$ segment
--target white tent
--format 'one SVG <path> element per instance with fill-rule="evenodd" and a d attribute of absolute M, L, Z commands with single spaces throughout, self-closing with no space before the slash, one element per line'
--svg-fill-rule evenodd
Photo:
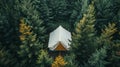
<path fill-rule="evenodd" d="M 48 48 L 51 50 L 55 50 L 59 43 L 61 43 L 63 47 L 67 50 L 69 50 L 71 42 L 70 44 L 71 39 L 72 41 L 71 37 L 71 33 L 65 29 L 61 26 L 60 26 L 52 32 L 51 31 L 49 39 Z"/>

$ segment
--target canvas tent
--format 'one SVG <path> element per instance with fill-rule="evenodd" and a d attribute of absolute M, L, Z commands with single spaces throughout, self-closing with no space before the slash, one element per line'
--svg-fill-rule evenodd
<path fill-rule="evenodd" d="M 49 49 L 53 51 L 54 50 L 58 51 L 62 51 L 69 50 L 70 46 L 71 37 L 71 33 L 65 29 L 61 26 L 60 26 L 52 32 L 50 34 L 48 46 Z"/>

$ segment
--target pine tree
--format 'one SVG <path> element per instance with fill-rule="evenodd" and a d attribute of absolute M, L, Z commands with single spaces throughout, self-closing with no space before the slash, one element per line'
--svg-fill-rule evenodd
<path fill-rule="evenodd" d="M 10 61 L 7 59 L 6 58 L 7 51 L 6 53 L 4 49 L 1 44 L 0 42 L 0 66 L 3 67 L 7 65 L 5 64 L 9 64 Z"/>
<path fill-rule="evenodd" d="M 71 22 L 71 31 L 73 32 L 75 25 L 75 23 L 79 21 L 79 19 L 81 19 L 83 15 L 84 14 L 85 14 L 88 8 L 88 6 L 90 2 L 89 0 L 81 0 L 71 1 L 69 0 L 70 3 L 68 3 L 68 6 L 71 6 L 68 8 L 70 8 L 72 9 L 68 11 L 72 11 L 69 19 L 69 22 Z"/>
<path fill-rule="evenodd" d="M 21 17 L 26 18 L 28 20 L 28 24 L 32 26 L 32 29 L 35 34 L 36 34 L 36 38 L 43 44 L 43 43 L 46 44 L 46 38 L 45 37 L 47 36 L 44 35 L 46 30 L 45 31 L 45 27 L 42 25 L 44 25 L 42 20 L 40 18 L 39 11 L 38 13 L 37 9 L 35 9 L 34 1 L 30 0 L 21 0 L 23 1 L 19 1 L 18 4 L 19 2 L 18 7 L 20 10 Z M 44 45 L 44 47 L 45 49 L 47 45 Z"/>
<path fill-rule="evenodd" d="M 120 65 L 120 41 L 118 40 L 117 39 L 113 45 L 112 43 L 111 51 L 112 52 L 108 54 L 110 55 L 108 59 L 108 61 L 111 63 L 107 65 L 109 66 L 107 67 L 111 66 L 112 67 L 119 67 Z"/>
<path fill-rule="evenodd" d="M 40 53 L 39 53 L 37 61 L 38 67 L 51 67 L 51 66 L 53 59 L 49 57 L 47 51 L 43 50 L 40 50 Z"/>
<path fill-rule="evenodd" d="M 59 55 L 54 59 L 56 60 L 52 63 L 52 67 L 65 67 L 65 66 L 67 63 L 61 55 Z"/>
<path fill-rule="evenodd" d="M 110 63 L 106 66 L 110 67 L 108 66 L 115 67 L 119 67 L 120 62 L 119 64 L 120 61 L 120 57 L 119 53 L 120 47 L 119 49 L 120 44 L 119 46 L 120 41 L 118 40 L 113 40 L 109 39 L 111 40 L 108 42 L 110 42 L 108 46 L 109 46 L 108 53 L 109 51 L 107 58 L 107 59 L 109 62 Z M 111 23 L 111 27 L 109 24 L 108 28 L 109 26 L 109 34 L 111 34 L 111 36 L 116 32 L 117 32 L 116 29 L 114 22 L 112 25 Z M 110 31 L 111 29 L 111 33 Z M 113 37 L 111 37 L 111 38 L 112 38 Z M 107 38 L 107 40 L 108 40 L 108 39 Z"/>
<path fill-rule="evenodd" d="M 104 18 L 102 19 L 111 19 L 113 17 L 110 18 L 110 16 L 114 16 L 114 12 L 113 14 L 112 9 L 114 9 L 113 4 L 114 6 L 114 1 L 112 0 L 101 0 L 103 1 L 99 0 L 95 0 L 96 10 L 97 8 L 98 14 L 97 12 L 98 17 L 102 18 L 100 19 Z M 113 8 L 110 8 L 111 7 Z"/>
<path fill-rule="evenodd" d="M 36 6 L 37 9 L 40 13 L 41 17 L 45 23 L 45 26 L 47 26 L 47 31 L 50 32 L 56 28 L 60 25 L 61 25 L 67 29 L 70 30 L 71 26 L 70 28 L 71 24 L 69 21 L 69 19 L 71 12 L 71 10 L 68 10 L 72 8 L 68 6 L 68 1 L 66 0 L 54 0 L 56 1 L 52 0 L 35 0 L 37 5 Z"/>
<path fill-rule="evenodd" d="M 87 13 L 85 12 L 87 11 L 89 4 L 89 0 L 82 0 L 82 2 L 83 6 L 82 4 L 81 14 Z"/>
<path fill-rule="evenodd" d="M 120 23 L 119 25 L 120 20 L 119 22 L 120 16 L 120 5 L 118 4 L 120 4 L 119 0 L 114 0 L 113 4 L 114 2 L 114 10 L 113 8 L 115 15 L 113 18 L 114 22 L 118 23 L 119 24 L 118 27 L 120 29 L 119 27 Z"/>
<path fill-rule="evenodd" d="M 115 14 L 116 12 L 114 4 L 114 0 L 95 0 L 96 12 L 96 19 L 97 23 L 96 21 L 96 27 L 98 31 L 98 34 L 102 33 L 101 29 L 105 28 L 104 27 L 104 25 L 106 25 L 110 22 L 117 22 L 115 21 L 114 20 Z"/>
<path fill-rule="evenodd" d="M 32 67 L 36 65 L 36 62 L 39 52 L 40 49 L 41 51 L 42 47 L 41 43 L 37 40 L 36 36 L 32 31 L 31 26 L 27 25 L 27 23 L 25 23 L 25 19 L 23 17 L 20 21 L 20 28 L 19 32 L 22 33 L 20 35 L 20 39 L 22 43 L 21 42 L 20 48 L 18 52 L 18 54 L 20 58 L 20 66 L 25 67 Z"/>
<path fill-rule="evenodd" d="M 71 53 L 70 55 L 66 55 L 65 57 L 65 61 L 68 63 L 64 66 L 67 67 L 78 67 L 78 65 L 76 61 L 75 60 L 75 55 Z"/>
<path fill-rule="evenodd" d="M 8 67 L 8 65 L 11 67 L 16 67 L 14 66 L 18 64 L 16 60 L 16 56 L 15 58 L 12 57 L 15 57 L 11 55 L 13 54 L 11 54 L 9 49 L 6 50 L 6 47 L 4 46 L 0 43 L 0 67 Z"/>
<path fill-rule="evenodd" d="M 93 3 L 89 5 L 86 15 L 85 13 L 83 17 L 76 25 L 75 32 L 73 35 L 73 40 L 72 38 L 73 41 L 71 45 L 71 50 L 73 53 L 74 55 L 75 53 L 75 58 L 79 64 L 84 63 L 82 62 L 87 62 L 87 60 L 90 56 L 95 50 L 95 45 L 96 47 L 95 42 L 96 42 L 95 39 L 96 39 L 95 36 L 94 23 L 95 25 L 95 19 L 94 12 L 95 14 L 94 7 L 94 3 Z"/>
<path fill-rule="evenodd" d="M 91 66 L 96 67 L 106 67 L 104 66 L 108 63 L 107 62 L 105 59 L 107 56 L 107 51 L 105 45 L 104 47 L 99 49 L 100 50 L 96 50 L 95 54 L 94 52 L 93 55 L 89 58 L 88 62 Z"/>
<path fill-rule="evenodd" d="M 102 32 L 101 36 L 97 38 L 98 49 L 101 49 L 102 47 L 106 47 L 107 57 L 105 58 L 107 62 L 108 62 L 110 63 L 106 64 L 107 67 L 112 66 L 110 67 L 115 67 L 113 66 L 117 64 L 114 64 L 114 61 L 115 59 L 116 61 L 115 56 L 115 55 L 113 47 L 116 46 L 116 45 L 113 39 L 113 36 L 117 31 L 115 23 L 109 23 L 108 26 L 105 26 L 105 29 L 102 30 Z M 113 58 L 113 56 L 114 56 L 114 57 Z M 113 60 L 113 59 L 114 59 L 114 60 Z"/>
<path fill-rule="evenodd" d="M 19 23 L 17 21 L 17 17 L 19 17 L 17 12 L 14 7 L 15 5 L 15 1 L 1 0 L 0 3 L 0 40 L 2 47 L 3 49 L 4 47 L 4 51 L 2 52 L 5 52 L 5 56 L 3 57 L 7 60 L 5 61 L 9 60 L 11 62 L 5 65 L 12 66 L 12 67 L 18 64 L 18 57 L 17 55 L 18 45 L 16 44 L 20 43 L 19 40 L 18 34 L 19 35 L 18 29 L 18 25 Z"/>
<path fill-rule="evenodd" d="M 117 32 L 117 28 L 114 26 L 116 26 L 115 23 L 109 23 L 107 27 L 106 25 L 104 30 L 103 28 L 102 31 L 101 36 L 97 38 L 98 46 L 98 47 L 102 47 L 106 45 L 109 46 L 114 43 L 112 43 L 113 35 Z"/>

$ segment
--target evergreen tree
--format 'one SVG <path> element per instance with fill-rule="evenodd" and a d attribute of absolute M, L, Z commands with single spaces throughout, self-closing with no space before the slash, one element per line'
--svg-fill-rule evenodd
<path fill-rule="evenodd" d="M 0 43 L 0 67 L 9 67 L 7 66 L 11 67 L 15 67 L 16 64 L 17 65 L 18 64 L 16 58 L 17 57 L 13 58 L 14 56 L 11 54 L 9 49 L 7 50 L 5 49 L 7 48 Z M 14 65 L 14 66 L 13 66 L 13 65 Z"/>
<path fill-rule="evenodd" d="M 115 3 L 114 8 L 115 6 L 114 10 L 116 11 L 114 11 L 116 15 L 115 16 L 114 18 L 113 18 L 116 23 L 117 21 L 117 27 L 120 32 L 120 1 L 119 0 L 115 0 Z M 117 35 L 116 38 L 118 37 L 119 40 L 119 35 Z"/>
<path fill-rule="evenodd" d="M 78 0 L 75 2 L 75 6 L 74 7 L 77 12 L 78 12 L 78 17 L 77 15 L 76 21 L 77 21 L 82 18 L 83 14 L 85 14 L 87 11 L 88 7 L 90 3 L 90 0 Z"/>
<path fill-rule="evenodd" d="M 18 43 L 19 40 L 18 35 L 18 24 L 20 23 L 16 22 L 18 20 L 16 19 L 17 15 L 16 10 L 14 10 L 14 4 L 13 6 L 14 2 L 15 1 L 11 1 L 3 0 L 0 2 L 1 9 L 0 10 L 0 31 L 1 35 L 0 36 L 0 40 L 2 44 L 2 45 L 6 45 L 7 48 L 12 48 L 10 49 L 14 48 L 12 49 L 16 48 L 15 45 L 12 45 Z M 3 7 L 5 8 L 2 8 Z"/>
<path fill-rule="evenodd" d="M 21 34 L 20 35 L 20 39 L 22 43 L 21 42 L 20 48 L 18 52 L 18 54 L 20 58 L 20 66 L 23 67 L 31 67 L 36 66 L 36 62 L 39 52 L 40 49 L 41 51 L 42 47 L 41 43 L 37 40 L 36 36 L 32 31 L 30 26 L 25 23 L 25 19 L 22 18 L 20 21 L 20 30 L 19 30 Z"/>
<path fill-rule="evenodd" d="M 110 44 L 113 44 L 112 39 L 113 39 L 113 35 L 117 32 L 117 28 L 114 26 L 116 26 L 115 23 L 109 23 L 107 27 L 106 25 L 104 30 L 103 28 L 102 31 L 101 36 L 97 38 L 98 48 L 99 46 L 99 48 L 104 46 L 107 45 L 108 47 L 112 45 Z"/>
<path fill-rule="evenodd" d="M 105 67 L 105 66 L 107 63 L 107 61 L 105 61 L 106 56 L 107 58 L 107 53 L 106 46 L 103 46 L 105 47 L 98 49 L 100 50 L 96 50 L 95 54 L 94 52 L 93 55 L 89 58 L 88 63 L 93 67 Z"/>
<path fill-rule="evenodd" d="M 102 33 L 101 29 L 105 28 L 104 27 L 105 24 L 106 26 L 109 22 L 117 22 L 115 21 L 114 21 L 115 13 L 116 12 L 115 9 L 114 4 L 114 0 L 95 0 L 96 12 L 96 19 L 97 23 L 96 21 L 96 27 L 98 31 L 98 34 Z"/>
<path fill-rule="evenodd" d="M 78 67 L 78 65 L 76 61 L 75 60 L 75 55 L 73 54 L 69 54 L 71 55 L 66 55 L 65 57 L 65 61 L 68 63 L 64 66 L 67 67 Z"/>
<path fill-rule="evenodd" d="M 56 60 L 52 63 L 52 67 L 65 67 L 65 66 L 67 63 L 61 55 L 59 55 L 54 59 Z"/>
<path fill-rule="evenodd" d="M 113 18 L 114 22 L 116 22 L 120 25 L 119 23 L 120 21 L 119 22 L 120 12 L 120 4 L 119 0 L 114 0 L 113 5 L 114 7 L 113 11 L 114 9 L 115 16 Z"/>
<path fill-rule="evenodd" d="M 73 40 L 71 46 L 71 50 L 73 53 L 74 55 L 75 53 L 75 58 L 79 64 L 84 63 L 82 62 L 87 62 L 87 60 L 90 56 L 95 50 L 96 45 L 95 44 L 96 41 L 94 40 L 96 40 L 94 26 L 95 22 L 95 18 L 94 13 L 95 13 L 94 8 L 94 3 L 93 3 L 89 5 L 86 15 L 85 13 L 83 17 L 76 25 L 75 32 L 73 35 L 73 39 L 71 40 Z"/>
<path fill-rule="evenodd" d="M 2 47 L 0 48 L 4 48 L 4 51 L 2 52 L 5 52 L 5 56 L 3 57 L 7 60 L 5 61 L 9 60 L 9 63 L 5 65 L 9 66 L 13 66 L 12 67 L 18 64 L 18 60 L 17 62 L 18 58 L 17 52 L 18 48 L 18 43 L 20 43 L 19 40 L 18 34 L 19 35 L 18 29 L 19 31 L 18 26 L 19 23 L 17 21 L 18 14 L 14 7 L 15 3 L 15 1 L 5 0 L 1 0 L 0 3 L 0 40 Z"/>
<path fill-rule="evenodd" d="M 7 65 L 5 64 L 9 64 L 10 61 L 7 59 L 6 58 L 7 51 L 6 53 L 4 49 L 1 44 L 0 42 L 0 66 L 3 67 Z"/>
<path fill-rule="evenodd" d="M 37 61 L 38 67 L 51 67 L 52 61 L 53 61 L 52 58 L 49 57 L 47 51 L 43 50 L 40 50 L 40 53 L 39 53 Z"/>
<path fill-rule="evenodd" d="M 32 25 L 32 29 L 33 31 L 36 35 L 36 37 L 39 41 L 39 42 L 43 43 L 41 45 L 44 43 L 46 44 L 46 38 L 44 37 L 47 37 L 43 34 L 45 34 L 45 29 L 43 25 L 44 25 L 42 19 L 41 21 L 39 13 L 35 8 L 34 1 L 30 0 L 21 0 L 23 1 L 19 1 L 18 8 L 20 9 L 21 17 L 23 17 L 27 19 L 28 21 L 28 25 L 29 23 L 31 27 Z M 44 45 L 44 47 L 45 49 L 47 45 Z"/>
<path fill-rule="evenodd" d="M 120 41 L 118 40 L 116 41 L 115 41 L 114 45 L 113 43 L 111 49 L 111 53 L 107 54 L 110 55 L 108 59 L 108 60 L 110 63 L 110 65 L 109 63 L 107 67 L 111 66 L 112 67 L 119 67 L 120 65 Z"/>
<path fill-rule="evenodd" d="M 109 19 L 109 20 L 113 18 L 110 16 L 114 16 L 114 12 L 112 12 L 112 9 L 114 9 L 113 4 L 114 6 L 114 1 L 112 0 L 101 0 L 103 1 L 99 0 L 95 0 L 96 10 L 98 11 L 97 14 L 98 15 L 97 18 L 99 18 L 103 19 L 101 18 L 105 19 Z M 111 9 L 111 7 L 112 7 L 112 8 Z"/>
<path fill-rule="evenodd" d="M 110 66 L 115 67 L 111 65 L 116 65 L 113 63 L 114 61 L 110 59 L 116 59 L 112 57 L 116 54 L 112 53 L 114 52 L 113 47 L 114 46 L 116 45 L 114 41 L 113 40 L 113 34 L 115 34 L 117 30 L 116 27 L 117 26 L 113 23 L 110 24 L 110 22 L 107 27 L 106 25 L 104 30 L 102 30 L 102 32 L 101 36 L 97 39 L 98 49 L 100 49 L 105 46 L 107 49 L 106 48 L 107 53 L 107 57 L 105 58 L 108 63 L 109 61 L 109 63 L 105 65 L 108 67 Z"/>
<path fill-rule="evenodd" d="M 70 10 L 71 8 L 72 7 L 68 6 L 68 1 L 66 0 L 54 0 L 56 1 L 52 0 L 36 0 L 36 7 L 39 12 L 40 12 L 41 17 L 45 23 L 45 26 L 49 27 L 47 29 L 48 32 L 50 32 L 54 29 L 58 27 L 60 25 L 61 25 L 67 29 L 69 30 L 72 28 L 70 27 L 72 23 L 70 22 L 69 21 L 70 15 L 72 10 Z"/>

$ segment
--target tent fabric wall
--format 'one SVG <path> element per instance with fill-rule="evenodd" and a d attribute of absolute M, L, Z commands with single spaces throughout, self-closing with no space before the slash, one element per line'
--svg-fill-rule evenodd
<path fill-rule="evenodd" d="M 70 41 L 72 40 L 71 37 L 71 33 L 65 29 L 61 26 L 60 26 L 52 32 L 51 31 L 48 44 L 48 48 L 51 50 L 55 50 L 55 48 L 59 45 L 59 41 L 62 45 L 62 47 L 63 45 L 65 49 L 68 50 L 69 50 L 70 46 L 69 44 L 71 44 Z"/>

